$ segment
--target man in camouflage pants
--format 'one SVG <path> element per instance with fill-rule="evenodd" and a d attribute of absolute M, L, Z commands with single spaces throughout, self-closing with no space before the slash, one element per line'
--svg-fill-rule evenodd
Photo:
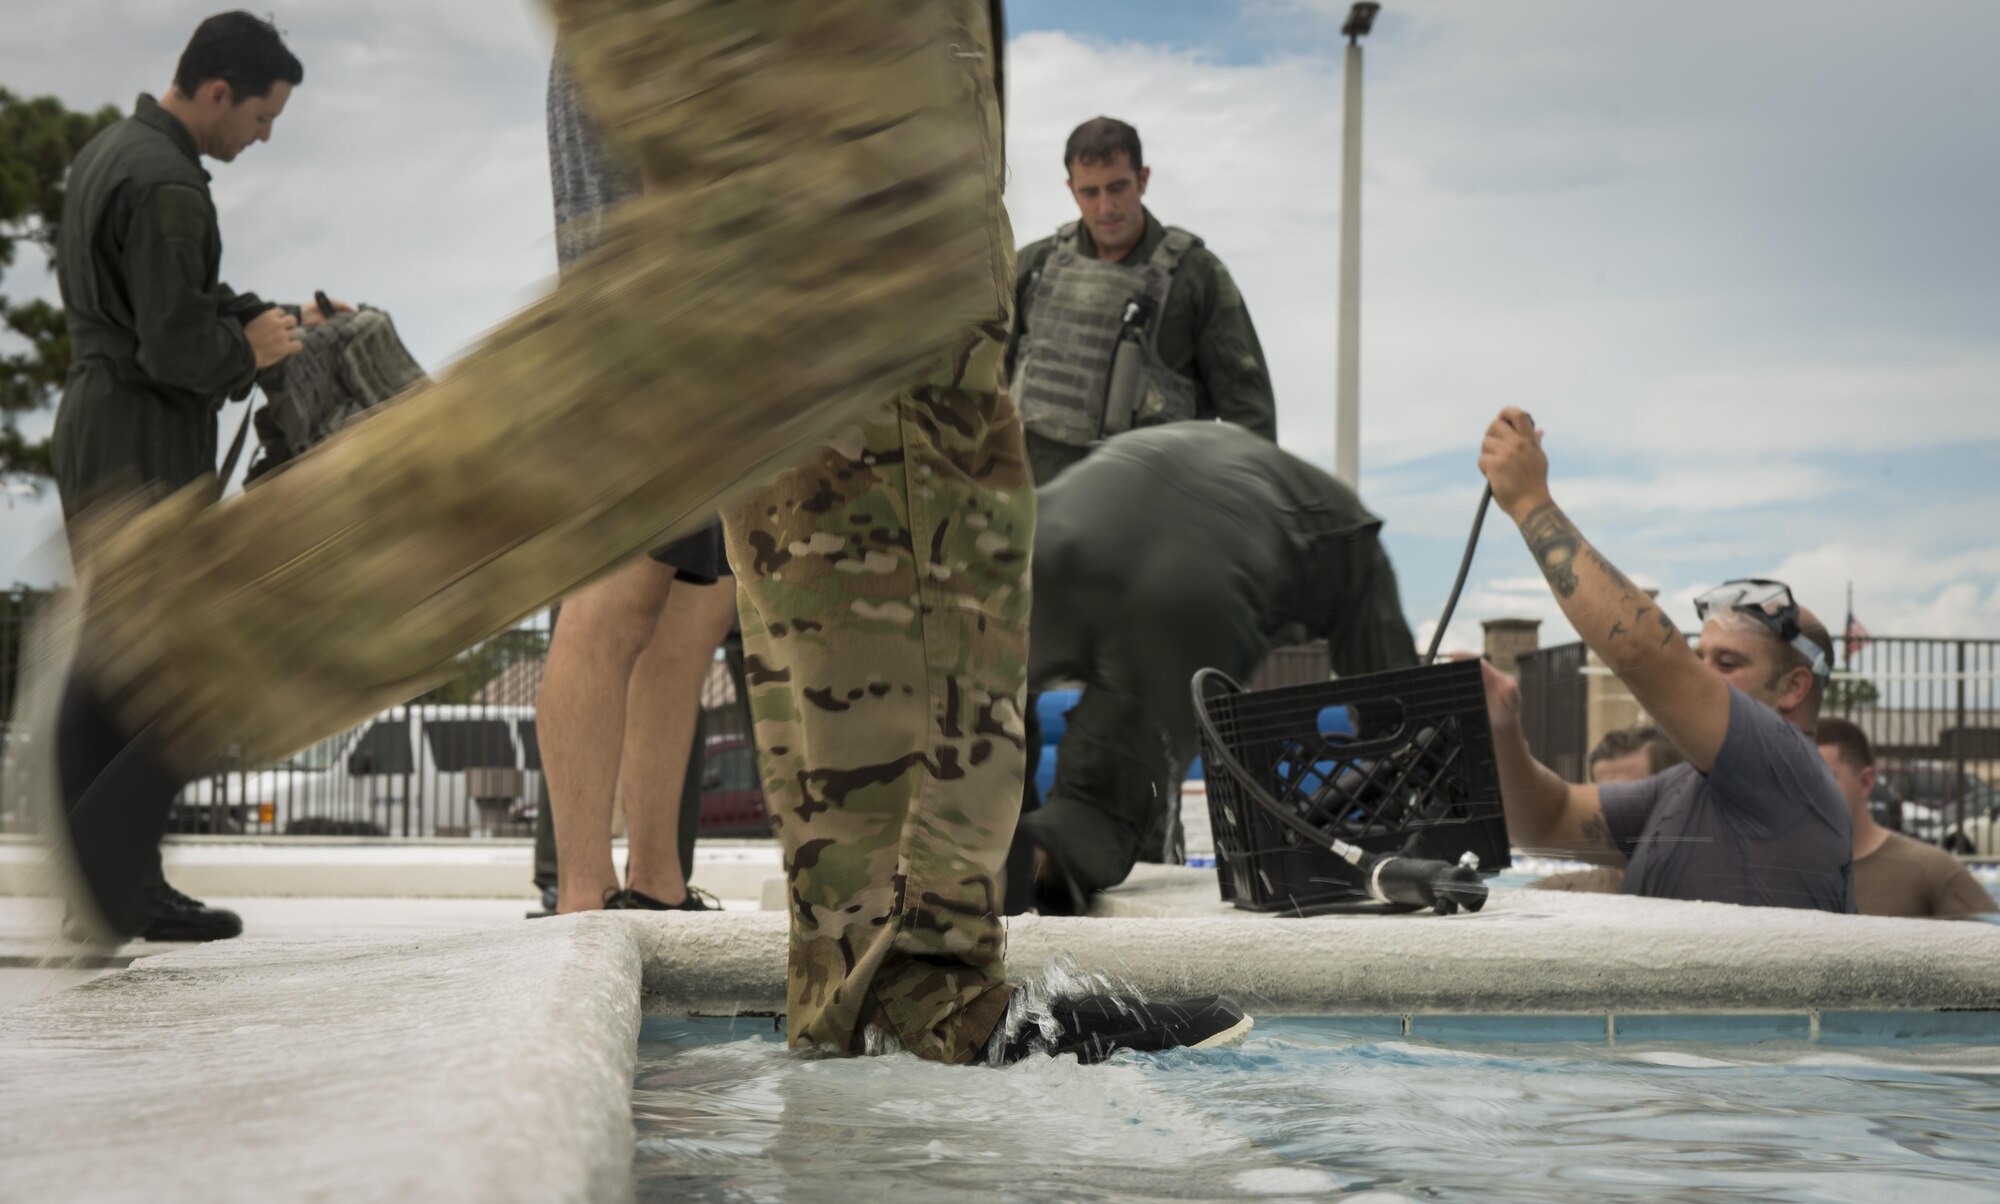
<path fill-rule="evenodd" d="M 256 491 L 206 511 L 183 493 L 150 510 L 100 508 L 78 533 L 81 635 L 60 722 L 56 764 L 76 863 L 111 932 L 130 931 L 144 908 L 122 884 L 157 848 L 157 820 L 178 781 L 226 742 L 257 758 L 277 757 L 416 693 L 448 672 L 453 654 L 652 546 L 686 533 L 723 503 L 744 614 L 757 733 L 792 882 L 791 1043 L 854 1052 L 871 1026 L 924 1057 L 959 1063 L 978 1056 L 1007 1009 L 997 881 L 1018 806 L 1031 504 L 1017 417 L 998 385 L 1011 296 L 1011 241 L 1001 205 L 997 21 L 984 0 L 796 0 L 755 5 L 554 0 L 560 36 L 607 141 L 634 156 L 646 193 L 608 217 L 600 250 L 443 378 L 342 432 Z M 1134 1021 L 1130 1005 L 1090 1000 L 1057 1018 L 1053 1047 L 1101 1057 L 1117 1047 L 1211 1043 L 1241 1034 L 1249 1022 L 1221 1000 Z M 644 402 L 669 385 L 685 399 L 669 406 Z"/>

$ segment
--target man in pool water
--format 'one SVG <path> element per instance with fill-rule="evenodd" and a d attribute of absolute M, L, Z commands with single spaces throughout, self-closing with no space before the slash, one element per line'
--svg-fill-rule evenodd
<path fill-rule="evenodd" d="M 768 795 L 785 853 L 790 921 L 789 1043 L 855 1054 L 876 1031 L 923 1058 L 953 1063 L 1220 1044 L 1245 1034 L 1251 1021 L 1225 998 L 1156 1005 L 1113 996 L 1071 996 L 1030 1018 L 1005 978 L 999 880 L 1018 811 L 1033 505 L 1018 415 L 998 384 L 1012 301 L 1012 242 L 1001 201 L 1000 16 L 986 0 L 791 0 L 748 7 L 554 1 L 559 37 L 608 146 L 633 160 L 645 192 L 607 215 L 603 242 L 537 304 L 436 380 L 389 404 L 240 498 L 205 508 L 187 491 L 143 512 L 115 498 L 79 516 L 77 614 L 50 608 L 40 664 L 51 674 L 74 646 L 61 699 L 41 720 L 81 902 L 111 938 L 143 928 L 151 907 L 132 879 L 156 851 L 173 791 L 221 747 L 272 760 L 421 691 L 449 673 L 457 652 L 724 510 Z"/>
<path fill-rule="evenodd" d="M 1508 407 L 1486 430 L 1479 461 L 1498 506 L 1515 521 L 1568 620 L 1685 756 L 1687 762 L 1632 784 L 1572 785 L 1533 759 L 1522 732 L 1519 686 L 1487 665 L 1487 695 L 1509 835 L 1515 845 L 1625 868 L 1624 893 L 1655 897 L 1854 912 L 1848 807 L 1811 739 L 1833 660 L 1827 631 L 1779 582 L 1731 581 L 1695 600 L 1703 624 L 1698 654 L 1664 612 L 1579 532 L 1552 498 L 1541 435 L 1525 412 Z"/>
<path fill-rule="evenodd" d="M 1946 918 L 1988 914 L 1997 910 L 1995 900 L 1958 859 L 1942 849 L 1878 825 L 1869 808 L 1869 796 L 1877 781 L 1871 742 L 1861 728 L 1846 719 L 1823 718 L 1815 733 L 1815 742 L 1848 805 L 1852 822 L 1856 910 L 1861 914 L 1932 918 Z"/>

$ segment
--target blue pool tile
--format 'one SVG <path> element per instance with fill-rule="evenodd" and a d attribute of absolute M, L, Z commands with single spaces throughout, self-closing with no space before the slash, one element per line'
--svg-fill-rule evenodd
<path fill-rule="evenodd" d="M 1314 1018 L 1314 1023 L 1344 1034 L 1373 1038 L 1398 1037 L 1404 1035 L 1404 1018 L 1401 1014 L 1378 1015 L 1332 1015 Z"/>
<path fill-rule="evenodd" d="M 1615 1038 L 1619 1043 L 1643 1041 L 1687 1041 L 1740 1043 L 1770 1041 L 1808 1041 L 1812 1036 L 1811 1018 L 1808 1013 L 1619 1013 L 1613 1016 Z"/>
<path fill-rule="evenodd" d="M 1931 1042 L 1977 1044 L 2000 1044 L 2000 1010 L 1988 1011 L 1825 1011 L 1820 1014 L 1821 1042 L 1850 1045 L 1877 1045 L 1894 1042 Z"/>
<path fill-rule="evenodd" d="M 1496 1014 L 1415 1014 L 1410 1017 L 1410 1037 L 1421 1040 L 1442 1043 L 1577 1042 L 1604 1043 L 1607 1038 L 1606 1014 L 1602 1013 L 1570 1014 Z"/>

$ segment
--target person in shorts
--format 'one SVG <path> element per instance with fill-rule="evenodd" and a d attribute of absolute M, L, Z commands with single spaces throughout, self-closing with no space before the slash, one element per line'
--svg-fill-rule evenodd
<path fill-rule="evenodd" d="M 556 912 L 606 908 L 705 910 L 704 898 L 687 887 L 691 867 L 682 863 L 683 784 L 692 755 L 701 684 L 735 618 L 734 594 L 718 521 L 687 537 L 662 546 L 563 600 L 537 701 L 538 730 L 557 854 Z M 547 105 L 560 264 L 566 267 L 596 246 L 599 214 L 640 191 L 635 180 L 609 160 L 560 57 L 552 65 Z M 629 837 L 627 875 L 621 884 L 612 855 L 614 802 L 622 794 Z"/>

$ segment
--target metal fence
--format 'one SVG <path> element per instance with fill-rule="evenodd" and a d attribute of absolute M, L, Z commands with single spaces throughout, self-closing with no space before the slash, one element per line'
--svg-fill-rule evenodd
<path fill-rule="evenodd" d="M 551 610 L 463 654 L 459 674 L 443 686 L 271 766 L 247 765 L 227 755 L 184 789 L 172 812 L 172 830 L 201 833 L 447 837 L 530 834 L 545 789 L 535 709 L 553 623 Z M 2000 853 L 2000 788 L 2000 640 L 1876 637 L 1849 649 L 1843 637 L 1825 711 L 1857 722 L 1874 745 L 1880 780 L 1878 794 L 1907 831 L 1967 852 Z M 711 834 L 748 834 L 768 830 L 741 672 L 740 642 L 719 656 L 702 688 L 702 830 Z M 1519 656 L 1526 736 L 1537 757 L 1571 781 L 1584 781 L 1588 773 L 1590 679 L 1604 674 L 1580 643 L 1543 648 Z M 34 590 L 0 591 L 0 747 L 15 748 L 20 738 L 12 729 L 27 619 L 45 595 Z M 1322 643 L 1275 649 L 1248 684 L 1259 689 L 1325 678 L 1330 668 Z M 6 774 L 0 774 L 0 832 L 25 832 L 29 819 Z"/>
<path fill-rule="evenodd" d="M 428 838 L 530 835 L 546 792 L 535 703 L 546 661 L 554 614 L 551 610 L 486 641 L 460 656 L 457 676 L 423 695 L 272 765 L 253 765 L 228 752 L 182 790 L 170 814 L 169 830 L 178 833 Z M 703 683 L 701 722 L 692 752 L 700 758 L 702 830 L 709 835 L 747 835 L 768 830 L 742 682 L 740 642 L 731 637 Z M 42 595 L 19 590 L 0 595 L 0 733 L 11 733 L 26 623 Z M 31 819 L 10 774 L 0 774 L 0 832 L 26 832 Z"/>
<path fill-rule="evenodd" d="M 1874 750 L 1878 775 L 1877 812 L 1909 833 L 1966 853 L 1993 854 L 2000 825 L 2000 640 L 1876 636 L 1853 644 L 1843 637 L 1835 639 L 1837 665 L 1821 714 L 1844 717 L 1863 729 Z M 1589 680 L 1609 672 L 1590 663 L 1581 643 L 1548 647 L 1520 656 L 1524 730 L 1537 757 L 1571 781 L 1587 780 Z"/>
<path fill-rule="evenodd" d="M 1523 707 L 1522 726 L 1530 747 L 1541 761 L 1569 781 L 1585 781 L 1586 757 L 1589 750 L 1588 715 L 1588 679 L 1585 672 L 1589 650 L 1581 642 L 1520 653 L 1517 658 Z"/>

